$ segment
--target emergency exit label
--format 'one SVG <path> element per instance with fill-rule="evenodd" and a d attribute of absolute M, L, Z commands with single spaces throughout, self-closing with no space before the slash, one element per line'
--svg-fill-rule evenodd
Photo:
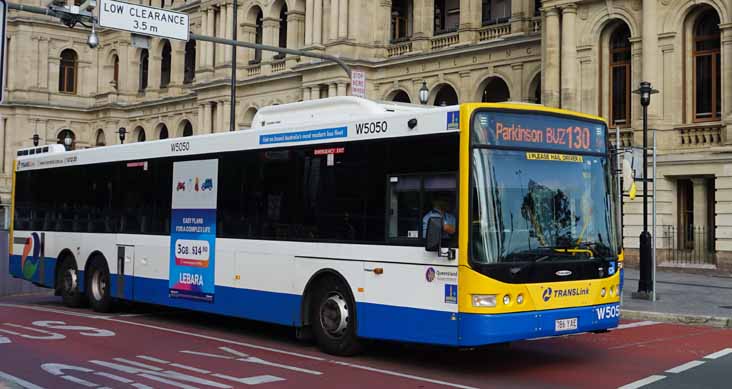
<path fill-rule="evenodd" d="M 111 0 L 101 0 L 99 11 L 99 26 L 115 29 L 123 30 L 138 34 L 149 35 L 186 41 L 189 40 L 189 15 L 184 13 L 168 11 L 163 9 L 150 7 Z"/>

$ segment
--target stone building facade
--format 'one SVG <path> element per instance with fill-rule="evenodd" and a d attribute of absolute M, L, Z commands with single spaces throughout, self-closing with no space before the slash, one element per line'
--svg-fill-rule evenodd
<path fill-rule="evenodd" d="M 661 92 L 653 96 L 649 111 L 650 127 L 657 130 L 659 149 L 658 179 L 659 241 L 662 262 L 727 267 L 732 265 L 732 4 L 725 0 L 387 0 L 238 0 L 236 33 L 240 40 L 338 55 L 366 75 L 366 94 L 370 99 L 416 102 L 423 82 L 430 91 L 429 104 L 509 100 L 540 103 L 604 116 L 620 131 L 623 145 L 641 145 L 641 111 L 638 98 L 630 92 L 644 79 Z M 73 149 L 118 144 L 118 128 L 127 128 L 127 142 L 228 131 L 231 109 L 235 110 L 236 128 L 246 131 L 260 106 L 350 94 L 349 76 L 334 64 L 309 58 L 245 49 L 237 49 L 236 105 L 230 104 L 231 48 L 209 43 L 151 39 L 146 50 L 133 45 L 129 33 L 100 29 L 100 46 L 91 50 L 86 44 L 88 30 L 81 27 L 70 29 L 47 17 L 9 12 L 6 102 L 0 109 L 0 149 L 3 153 L 0 175 L 0 201 L 8 203 L 12 165 L 16 148 L 32 145 L 32 134 L 39 134 L 42 143 L 57 143 L 70 136 Z M 232 38 L 234 31 L 233 0 L 128 0 L 190 14 L 193 33 Z M 625 204 L 624 231 L 626 247 L 635 247 L 642 222 L 640 200 Z M 44 0 L 29 0 L 22 3 L 44 6 Z"/>

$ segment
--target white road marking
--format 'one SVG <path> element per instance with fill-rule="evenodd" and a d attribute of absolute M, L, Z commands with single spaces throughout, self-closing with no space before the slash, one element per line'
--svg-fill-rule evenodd
<path fill-rule="evenodd" d="M 22 379 L 0 371 L 0 378 L 6 381 L 17 385 L 25 389 L 44 389 L 44 388 Z"/>
<path fill-rule="evenodd" d="M 9 338 L 2 336 L 0 336 L 0 344 L 8 344 L 13 342 L 9 339 Z"/>
<path fill-rule="evenodd" d="M 142 355 L 138 355 L 137 358 L 159 363 L 164 364 L 170 364 L 171 362 L 160 359 L 153 357 Z"/>
<path fill-rule="evenodd" d="M 203 374 L 210 374 L 211 372 L 207 370 L 197 368 L 182 364 L 177 363 L 173 363 L 169 365 L 175 367 L 182 369 L 188 370 L 196 372 Z"/>
<path fill-rule="evenodd" d="M 198 389 L 197 387 L 191 386 L 174 381 L 170 380 L 150 374 L 148 374 L 142 373 L 144 374 L 139 374 L 139 376 L 152 380 L 160 382 L 183 389 Z"/>
<path fill-rule="evenodd" d="M 331 362 L 340 365 L 384 374 L 389 375 L 425 382 L 452 387 L 466 389 L 476 389 L 478 388 L 433 379 L 387 370 L 374 368 L 372 367 L 360 365 L 344 362 L 332 360 Z"/>
<path fill-rule="evenodd" d="M 632 328 L 647 326 L 653 325 L 660 324 L 659 322 L 651 321 L 641 321 L 639 322 L 627 323 L 619 325 L 616 329 L 616 330 Z"/>
<path fill-rule="evenodd" d="M 233 354 L 242 357 L 237 359 L 239 361 L 275 367 L 314 375 L 322 375 L 323 373 L 318 371 L 307 369 L 302 368 L 294 366 L 276 363 L 267 361 L 260 358 L 248 356 L 248 355 L 237 351 L 227 347 L 218 347 L 222 350 Z"/>
<path fill-rule="evenodd" d="M 80 385 L 87 387 L 98 387 L 99 385 L 95 383 L 69 375 L 64 375 L 59 377 L 63 379 L 74 383 Z"/>
<path fill-rule="evenodd" d="M 717 359 L 732 353 L 732 348 L 726 348 L 724 349 L 708 355 L 703 358 L 707 359 Z"/>
<path fill-rule="evenodd" d="M 38 329 L 33 328 L 12 323 L 4 323 L 4 325 L 22 329 L 47 335 L 41 336 L 28 335 L 22 334 L 8 330 L 0 329 L 0 333 L 1 332 L 12 334 L 18 336 L 29 339 L 42 340 L 59 340 L 67 338 L 65 335 L 60 334 Z"/>
<path fill-rule="evenodd" d="M 131 384 L 131 386 L 132 386 L 139 389 L 154 389 L 154 388 L 144 384 L 139 383 Z"/>
<path fill-rule="evenodd" d="M 97 375 L 102 376 L 112 380 L 128 384 L 135 382 L 133 381 L 128 379 L 114 374 L 103 372 L 97 372 L 93 374 Z"/>
<path fill-rule="evenodd" d="M 155 371 L 159 371 L 164 370 L 158 367 L 133 361 L 122 358 L 113 358 L 113 360 L 123 363 L 141 368 L 150 370 Z"/>
<path fill-rule="evenodd" d="M 210 357 L 214 358 L 225 359 L 235 359 L 232 357 L 224 356 L 220 355 L 207 353 L 203 352 L 199 352 L 186 350 L 180 351 L 182 353 L 197 355 Z"/>
<path fill-rule="evenodd" d="M 661 380 L 667 378 L 661 375 L 653 375 L 637 381 L 636 381 L 620 387 L 617 389 L 636 389 L 641 387 Z"/>
<path fill-rule="evenodd" d="M 255 385 L 280 381 L 284 381 L 285 379 L 279 377 L 268 375 L 257 376 L 244 378 L 238 378 L 222 374 L 213 374 L 214 377 L 225 379 L 244 384 L 249 385 Z"/>
<path fill-rule="evenodd" d="M 666 370 L 667 373 L 680 373 L 684 371 L 688 370 L 701 365 L 705 363 L 704 361 L 691 361 L 673 368 Z"/>

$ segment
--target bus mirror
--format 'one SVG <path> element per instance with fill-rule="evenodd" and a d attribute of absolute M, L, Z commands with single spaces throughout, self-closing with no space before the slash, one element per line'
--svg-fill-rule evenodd
<path fill-rule="evenodd" d="M 425 247 L 426 251 L 439 252 L 441 243 L 442 235 L 442 226 L 443 222 L 441 217 L 431 217 L 428 221 L 426 233 L 426 238 Z"/>

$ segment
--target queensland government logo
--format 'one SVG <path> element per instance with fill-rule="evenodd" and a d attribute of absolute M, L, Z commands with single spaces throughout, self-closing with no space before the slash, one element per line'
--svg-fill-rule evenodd
<path fill-rule="evenodd" d="M 21 269 L 25 279 L 32 280 L 39 266 L 42 246 L 43 242 L 39 234 L 34 232 L 25 241 L 21 258 Z"/>
<path fill-rule="evenodd" d="M 435 270 L 433 267 L 429 267 L 426 272 L 425 275 L 425 279 L 429 282 L 430 282 L 434 281 L 436 274 Z"/>

